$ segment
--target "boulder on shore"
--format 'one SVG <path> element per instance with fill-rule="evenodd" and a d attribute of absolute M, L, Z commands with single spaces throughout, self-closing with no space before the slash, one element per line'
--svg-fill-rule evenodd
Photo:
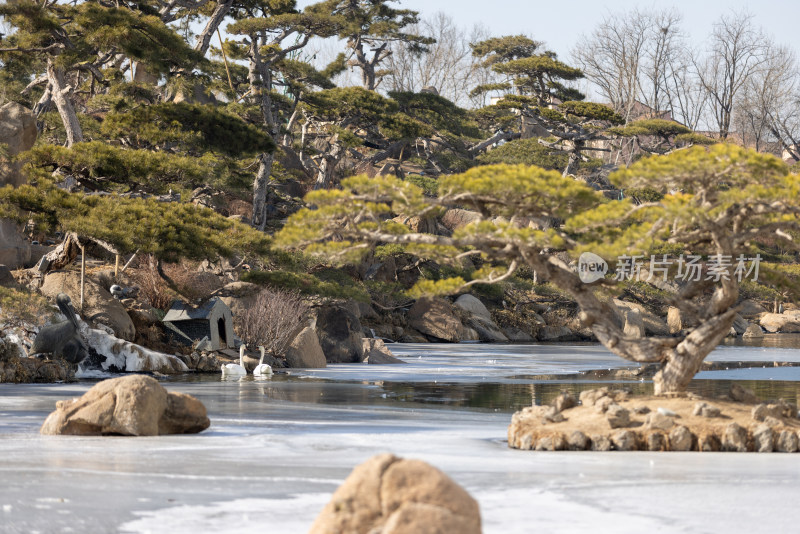
<path fill-rule="evenodd" d="M 310 326 L 305 326 L 292 341 L 286 352 L 286 362 L 288 367 L 293 368 L 323 368 L 327 366 L 326 358 L 314 328 Z"/>
<path fill-rule="evenodd" d="M 48 416 L 41 429 L 43 435 L 105 435 L 150 436 L 170 434 L 199 433 L 209 427 L 210 423 L 204 405 L 194 397 L 186 394 L 168 392 L 152 377 L 141 375 L 131 375 L 102 381 L 94 386 L 81 397 L 57 402 L 55 411 Z"/>
<path fill-rule="evenodd" d="M 452 342 L 475 340 L 479 339 L 477 334 L 474 330 L 463 325 L 456 313 L 453 306 L 446 300 L 439 298 L 429 298 L 425 297 L 416 301 L 407 314 L 408 322 L 411 327 L 426 335 L 440 340 Z"/>
<path fill-rule="evenodd" d="M 380 339 L 368 338 L 363 338 L 364 354 L 365 354 L 364 363 L 373 364 L 401 364 L 405 362 L 395 357 L 385 345 L 384 341 Z"/>
<path fill-rule="evenodd" d="M 401 459 L 390 454 L 382 454 L 373 457 L 355 468 L 342 485 L 338 488 L 311 527 L 309 534 L 365 534 L 379 532 L 383 534 L 433 534 L 440 533 L 481 534 L 481 521 L 478 503 L 461 487 L 441 471 L 422 461 Z"/>
<path fill-rule="evenodd" d="M 363 328 L 358 318 L 344 306 L 334 305 L 321 307 L 315 310 L 315 330 L 327 363 L 356 363 L 363 361 L 363 346 L 361 340 L 363 336 Z"/>

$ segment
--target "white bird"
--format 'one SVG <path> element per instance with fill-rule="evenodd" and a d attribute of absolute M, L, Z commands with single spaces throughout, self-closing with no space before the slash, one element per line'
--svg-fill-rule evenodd
<path fill-rule="evenodd" d="M 222 373 L 222 377 L 231 376 L 245 376 L 247 372 L 244 366 L 244 361 L 243 359 L 246 348 L 245 344 L 240 345 L 239 363 L 237 364 L 233 363 L 223 364 L 221 368 Z"/>
<path fill-rule="evenodd" d="M 259 346 L 259 348 L 261 355 L 259 363 L 255 368 L 253 372 L 254 376 L 270 376 L 274 373 L 270 365 L 264 363 L 265 354 L 265 350 L 264 346 Z"/>

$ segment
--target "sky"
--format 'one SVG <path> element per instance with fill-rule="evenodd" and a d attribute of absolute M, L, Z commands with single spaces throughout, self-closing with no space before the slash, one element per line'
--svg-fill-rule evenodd
<path fill-rule="evenodd" d="M 800 0 L 762 0 L 758 2 L 737 0 L 678 0 L 674 1 L 618 0 L 613 1 L 591 0 L 564 0 L 558 1 L 526 0 L 404 0 L 394 3 L 393 7 L 412 9 L 420 12 L 423 17 L 441 11 L 451 16 L 460 27 L 469 28 L 476 24 L 484 25 L 494 35 L 526 34 L 537 40 L 542 41 L 562 58 L 568 59 L 570 51 L 582 34 L 589 34 L 605 15 L 637 9 L 660 9 L 673 7 L 684 16 L 682 25 L 696 46 L 702 46 L 711 31 L 713 23 L 724 13 L 745 10 L 753 14 L 755 23 L 763 28 L 777 43 L 788 45 L 800 54 Z M 299 0 L 298 5 L 302 7 L 314 2 L 310 0 Z"/>

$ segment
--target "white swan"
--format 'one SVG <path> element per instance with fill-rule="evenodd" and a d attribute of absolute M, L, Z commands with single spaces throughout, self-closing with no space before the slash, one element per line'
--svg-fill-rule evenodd
<path fill-rule="evenodd" d="M 222 373 L 222 377 L 231 376 L 245 376 L 247 373 L 245 368 L 243 359 L 246 348 L 245 344 L 240 345 L 239 364 L 233 363 L 223 364 L 221 368 Z"/>
<path fill-rule="evenodd" d="M 271 366 L 263 363 L 265 356 L 265 350 L 264 346 L 259 346 L 259 348 L 261 355 L 259 363 L 255 368 L 253 372 L 254 376 L 271 376 L 273 373 Z"/>

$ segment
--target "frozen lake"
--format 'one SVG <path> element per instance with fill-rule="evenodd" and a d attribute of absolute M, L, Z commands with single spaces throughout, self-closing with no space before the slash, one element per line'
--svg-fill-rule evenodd
<path fill-rule="evenodd" d="M 39 436 L 38 428 L 57 400 L 81 395 L 93 381 L 62 385 L 0 385 L 0 533 L 35 532 L 304 533 L 331 494 L 355 465 L 382 451 L 425 460 L 448 473 L 479 501 L 486 533 L 573 532 L 791 532 L 800 521 L 800 513 L 789 504 L 800 498 L 800 455 L 712 453 L 539 453 L 507 449 L 505 438 L 511 412 L 523 405 L 545 401 L 560 390 L 596 387 L 601 380 L 581 373 L 631 366 L 595 345 L 391 345 L 393 352 L 412 363 L 402 366 L 341 365 L 314 371 L 296 371 L 267 380 L 220 381 L 218 376 L 189 376 L 166 382 L 165 387 L 197 396 L 208 408 L 212 428 L 198 435 L 151 438 L 88 438 Z M 745 380 L 764 398 L 780 395 L 795 401 L 800 382 L 796 367 L 772 367 L 772 362 L 800 362 L 800 350 L 769 347 L 721 347 L 712 358 L 717 361 L 764 361 L 770 368 L 706 372 L 691 387 L 704 391 L 727 387 L 730 380 Z M 634 379 L 622 385 L 645 392 L 651 385 Z"/>

